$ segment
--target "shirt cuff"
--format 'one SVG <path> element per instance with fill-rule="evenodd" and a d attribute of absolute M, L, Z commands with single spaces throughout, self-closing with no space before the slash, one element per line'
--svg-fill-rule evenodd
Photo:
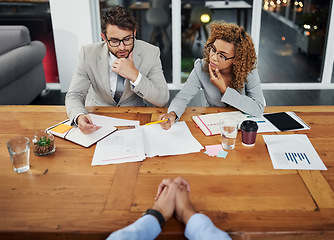
<path fill-rule="evenodd" d="M 84 113 L 81 113 L 77 114 L 73 120 L 73 123 L 77 126 L 78 126 L 77 119 L 80 115 L 84 115 Z"/>
<path fill-rule="evenodd" d="M 142 75 L 139 71 L 139 73 L 135 82 L 130 81 L 131 85 L 135 86 L 134 87 L 138 85 L 141 80 L 142 76 Z"/>
<path fill-rule="evenodd" d="M 122 229 L 116 231 L 111 234 L 110 235 L 107 239 L 108 240 L 131 239 L 154 239 L 160 234 L 161 230 L 161 229 L 160 225 L 158 221 L 154 216 L 150 215 L 146 215 L 140 218 L 135 222 Z"/>
<path fill-rule="evenodd" d="M 189 239 L 214 239 L 227 240 L 231 240 L 231 239 L 227 233 L 217 228 L 213 223 L 209 217 L 205 215 L 200 213 L 195 213 L 197 214 L 192 215 L 188 221 L 185 231 L 185 236 Z"/>

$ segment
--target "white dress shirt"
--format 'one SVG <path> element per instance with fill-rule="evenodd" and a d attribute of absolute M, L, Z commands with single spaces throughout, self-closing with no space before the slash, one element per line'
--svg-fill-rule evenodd
<path fill-rule="evenodd" d="M 111 53 L 110 51 L 109 54 L 109 71 L 110 83 L 110 87 L 113 99 L 116 91 L 117 81 L 117 76 L 118 74 L 116 72 L 112 71 L 112 67 L 115 60 L 118 59 L 118 58 Z M 130 81 L 131 85 L 136 86 L 138 85 L 140 81 L 142 76 L 140 72 L 139 73 L 135 82 Z M 125 82 L 124 83 L 125 85 Z"/>
<path fill-rule="evenodd" d="M 154 239 L 160 234 L 161 230 L 160 225 L 158 221 L 154 216 L 150 215 L 145 215 L 132 224 L 122 229 L 116 231 L 109 235 L 108 240 L 120 240 L 124 239 L 141 240 L 149 240 Z M 188 239 L 193 240 L 208 240 L 212 239 L 217 240 L 232 240 L 227 233 L 221 230 L 214 225 L 210 218 L 205 215 L 200 213 L 195 213 L 197 214 L 192 215 L 187 224 L 185 231 L 185 235 Z"/>

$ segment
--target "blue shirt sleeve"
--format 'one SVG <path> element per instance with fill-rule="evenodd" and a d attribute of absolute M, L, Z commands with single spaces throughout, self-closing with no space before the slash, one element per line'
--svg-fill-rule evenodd
<path fill-rule="evenodd" d="M 185 236 L 190 240 L 208 240 L 212 239 L 217 240 L 215 239 L 226 240 L 231 240 L 231 239 L 227 233 L 223 231 L 216 227 L 210 219 L 210 218 L 203 214 L 197 213 L 193 215 L 192 215 L 188 222 L 186 226 L 185 232 Z"/>
<path fill-rule="evenodd" d="M 161 229 L 160 225 L 158 221 L 154 216 L 150 215 L 145 215 L 130 225 L 126 227 L 116 231 L 109 235 L 110 236 L 106 239 L 109 240 L 121 240 L 125 239 L 140 240 L 149 240 L 154 239 L 160 234 L 161 230 Z"/>

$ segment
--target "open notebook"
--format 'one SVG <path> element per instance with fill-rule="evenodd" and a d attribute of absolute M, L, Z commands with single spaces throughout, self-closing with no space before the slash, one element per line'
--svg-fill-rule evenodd
<path fill-rule="evenodd" d="M 101 125 L 98 123 L 101 122 L 102 118 L 106 118 L 104 116 L 94 115 L 95 114 L 90 114 L 92 122 L 102 127 L 100 129 L 91 134 L 84 135 L 80 130 L 80 129 L 74 126 L 71 126 L 70 121 L 69 119 L 66 120 L 48 128 L 46 129 L 48 130 L 54 135 L 61 138 L 68 140 L 85 147 L 89 147 L 98 141 L 110 134 L 116 131 L 118 129 L 114 126 L 105 124 Z"/>
<path fill-rule="evenodd" d="M 239 122 L 239 126 L 243 121 L 247 119 L 247 115 L 239 111 L 234 111 L 230 112 L 225 112 L 202 115 L 194 116 L 193 115 L 192 119 L 205 135 L 208 136 L 220 134 L 219 124 L 220 126 L 220 120 L 226 118 L 231 118 L 236 120 Z"/>

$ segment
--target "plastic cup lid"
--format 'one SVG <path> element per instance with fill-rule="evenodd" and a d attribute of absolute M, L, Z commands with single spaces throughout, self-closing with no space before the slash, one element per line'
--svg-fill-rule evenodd
<path fill-rule="evenodd" d="M 243 131 L 250 132 L 254 132 L 258 130 L 258 126 L 256 122 L 252 120 L 246 120 L 244 121 L 243 121 L 240 127 L 241 130 Z"/>

